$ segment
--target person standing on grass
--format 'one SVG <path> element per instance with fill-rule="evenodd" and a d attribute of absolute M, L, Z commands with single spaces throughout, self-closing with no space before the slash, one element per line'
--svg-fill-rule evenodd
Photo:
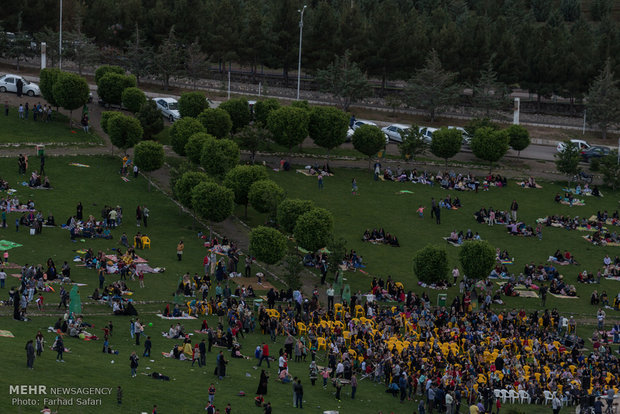
<path fill-rule="evenodd" d="M 144 227 L 148 227 L 147 222 L 149 217 L 149 213 L 150 213 L 149 209 L 144 205 L 142 208 L 142 215 Z"/>
<path fill-rule="evenodd" d="M 138 360 L 139 362 L 139 358 L 137 356 L 135 351 L 132 351 L 132 352 L 129 359 L 130 359 L 131 378 L 132 377 L 136 377 L 136 372 L 139 365 Z"/>
<path fill-rule="evenodd" d="M 29 104 L 27 101 L 24 108 L 24 119 L 28 120 L 29 108 Z"/>
<path fill-rule="evenodd" d="M 513 198 L 513 200 L 510 207 L 512 218 L 514 222 L 517 222 L 517 215 L 518 207 L 518 203 Z"/>
<path fill-rule="evenodd" d="M 0 268 L 0 288 L 3 289 L 5 288 L 5 283 L 7 275 L 3 268 Z"/>
<path fill-rule="evenodd" d="M 144 329 L 143 325 L 140 322 L 137 318 L 134 324 L 135 326 L 135 331 L 136 345 L 140 345 L 140 338 L 143 333 Z"/>
<path fill-rule="evenodd" d="M 25 348 L 27 356 L 27 366 L 29 369 L 33 369 L 33 367 L 35 356 L 35 351 L 33 343 L 32 339 L 27 342 Z"/>
<path fill-rule="evenodd" d="M 142 210 L 139 204 L 136 209 L 136 219 L 137 227 L 140 227 L 142 219 Z"/>
<path fill-rule="evenodd" d="M 355 195 L 357 194 L 358 188 L 357 183 L 355 177 L 352 180 L 352 194 Z"/>
<path fill-rule="evenodd" d="M 61 335 L 60 335 L 56 337 L 56 340 L 54 348 L 57 352 L 57 354 L 56 361 L 65 362 L 63 358 L 64 348 L 64 343 Z"/>
<path fill-rule="evenodd" d="M 152 344 L 150 336 L 147 336 L 147 338 L 144 344 L 144 351 L 143 356 L 146 357 L 150 357 L 151 347 L 152 349 Z"/>
<path fill-rule="evenodd" d="M 22 104 L 20 103 L 19 107 L 18 108 L 18 118 L 20 119 L 24 119 L 24 109 Z"/>
<path fill-rule="evenodd" d="M 322 174 L 319 173 L 318 178 L 318 186 L 319 190 L 322 190 L 324 187 L 323 182 L 323 178 Z M 7 110 L 7 116 L 8 114 L 8 108 Z"/>
<path fill-rule="evenodd" d="M 351 399 L 355 399 L 355 396 L 358 384 L 356 376 L 354 372 L 351 377 L 350 383 L 351 387 Z"/>
<path fill-rule="evenodd" d="M 184 244 L 183 240 L 180 240 L 178 244 L 176 249 L 178 261 L 181 261 L 182 259 L 184 248 Z"/>
<path fill-rule="evenodd" d="M 200 357 L 199 365 L 204 366 L 206 366 L 206 344 L 204 339 L 203 338 L 199 345 Z"/>
<path fill-rule="evenodd" d="M 89 131 L 89 118 L 87 113 L 84 113 L 81 120 L 81 124 L 83 129 L 85 133 L 88 133 Z"/>
<path fill-rule="evenodd" d="M 216 392 L 216 388 L 215 388 L 213 383 L 211 383 L 208 389 L 208 399 L 210 404 L 214 404 L 214 401 Z"/>
<path fill-rule="evenodd" d="M 117 388 L 117 404 L 119 405 L 123 404 L 122 403 L 123 392 L 121 387 L 120 384 Z"/>

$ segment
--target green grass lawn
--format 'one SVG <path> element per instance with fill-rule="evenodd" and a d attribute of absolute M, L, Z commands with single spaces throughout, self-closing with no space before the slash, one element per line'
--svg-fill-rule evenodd
<path fill-rule="evenodd" d="M 319 191 L 316 178 L 293 172 L 283 173 L 270 172 L 271 177 L 285 189 L 289 198 L 309 199 L 332 212 L 335 220 L 335 234 L 346 239 L 348 249 L 353 249 L 363 257 L 368 275 L 358 272 L 347 272 L 345 276 L 353 290 L 367 291 L 373 276 L 385 278 L 389 276 L 404 283 L 407 290 L 422 291 L 412 270 L 412 259 L 416 251 L 430 243 L 446 247 L 451 267 L 457 265 L 459 248 L 448 245 L 442 238 L 448 236 L 452 230 L 477 232 L 496 248 L 507 249 L 516 262 L 508 270 L 518 275 L 526 263 L 544 264 L 557 249 L 571 251 L 581 265 L 559 267 L 560 272 L 570 284 L 576 284 L 580 300 L 558 299 L 548 295 L 547 307 L 557 307 L 560 311 L 581 313 L 592 316 L 597 309 L 588 304 L 592 290 L 605 291 L 611 296 L 615 295 L 620 287 L 620 282 L 606 280 L 600 285 L 577 284 L 577 274 L 585 269 L 596 272 L 606 253 L 613 257 L 620 253 L 617 247 L 596 247 L 582 239 L 584 232 L 563 230 L 550 227 L 543 229 L 543 240 L 508 235 L 503 225 L 491 227 L 477 223 L 472 214 L 482 207 L 508 210 L 513 199 L 519 202 L 519 219 L 533 225 L 537 218 L 555 214 L 588 217 L 600 210 L 607 210 L 610 214 L 618 208 L 617 194 L 604 189 L 604 198 L 586 197 L 586 207 L 570 207 L 556 204 L 553 199 L 565 184 L 544 182 L 541 190 L 523 189 L 512 180 L 506 188 L 492 188 L 485 192 L 456 192 L 419 184 L 373 181 L 371 173 L 367 170 L 342 169 L 324 180 L 324 190 Z M 398 237 L 401 247 L 397 248 L 361 242 L 364 229 L 381 228 Z M 463 207 L 457 211 L 442 209 L 440 226 L 430 216 L 431 196 L 437 200 L 449 196 L 460 197 Z M 540 299 L 507 298 L 507 307 L 535 307 L 540 305 Z M 359 187 L 359 195 L 351 195 L 351 180 L 355 177 Z M 419 218 L 415 210 L 421 205 L 426 207 L 423 220 Z M 450 304 L 452 294 L 458 293 L 458 287 L 448 290 Z M 429 294 L 435 302 L 436 293 L 443 292 L 430 290 Z M 410 190 L 414 194 L 400 194 L 400 190 Z"/>
<path fill-rule="evenodd" d="M 153 339 L 152 357 L 141 357 L 138 376 L 130 379 L 129 355 L 134 349 L 142 356 L 142 347 L 135 346 L 129 335 L 129 317 L 113 317 L 108 306 L 90 303 L 87 298 L 98 284 L 95 271 L 72 265 L 72 279 L 88 286 L 80 288 L 85 320 L 93 324 L 92 333 L 102 335 L 101 327 L 112 319 L 115 329 L 110 343 L 119 355 L 102 354 L 102 342 L 66 338 L 65 345 L 73 351 L 65 356 L 65 364 L 55 362 L 55 352 L 48 349 L 35 362 L 34 372 L 26 369 L 24 345 L 41 329 L 50 347 L 55 335 L 44 332 L 60 316 L 56 308 L 58 293 L 44 293 L 46 306 L 41 316 L 35 316 L 28 323 L 11 320 L 12 308 L 0 307 L 0 329 L 12 331 L 16 338 L 0 337 L 0 365 L 4 374 L 0 378 L 0 413 L 39 413 L 44 403 L 43 396 L 28 396 L 38 401 L 30 405 L 17 405 L 9 391 L 9 385 L 19 384 L 76 387 L 112 387 L 112 395 L 94 396 L 101 399 L 101 407 L 79 407 L 75 398 L 72 406 L 60 407 L 60 413 L 148 413 L 156 403 L 162 413 L 202 413 L 207 400 L 206 390 L 212 381 L 217 388 L 216 403 L 221 410 L 230 401 L 234 413 L 260 412 L 252 402 L 260 371 L 253 368 L 256 362 L 229 358 L 228 377 L 220 382 L 213 374 L 216 353 L 207 355 L 207 368 L 191 367 L 191 363 L 163 358 L 160 353 L 168 352 L 176 342 L 162 337 L 160 333 L 168 329 L 170 323 L 154 316 L 169 302 L 181 274 L 200 272 L 205 251 L 192 218 L 180 212 L 176 204 L 148 186 L 143 177 L 125 182 L 119 178 L 120 159 L 111 157 L 48 157 L 46 169 L 54 190 L 34 190 L 19 184 L 25 177 L 17 175 L 16 159 L 0 159 L 1 177 L 9 182 L 21 200 L 33 199 L 46 217 L 51 211 L 59 223 L 65 222 L 81 200 L 85 214 L 98 217 L 104 205 L 122 205 L 125 219 L 119 229 L 113 230 L 114 240 L 91 240 L 72 242 L 66 230 L 44 227 L 42 235 L 32 236 L 22 227 L 17 233 L 13 224 L 18 213 L 10 213 L 8 229 L 0 229 L 0 238 L 24 245 L 9 251 L 10 262 L 43 264 L 52 257 L 59 268 L 63 261 L 72 261 L 78 249 L 89 248 L 111 252 L 123 231 L 131 237 L 137 230 L 134 212 L 138 204 L 147 205 L 151 212 L 148 230 L 140 226 L 152 239 L 152 248 L 138 252 L 153 266 L 166 266 L 166 273 L 145 275 L 146 288 L 142 289 L 133 281 L 127 282 L 135 292 L 132 298 L 138 302 L 147 301 L 155 303 L 136 305 L 142 321 L 154 324 L 145 330 Z M 404 282 L 407 288 L 420 292 L 411 270 L 411 257 L 415 251 L 429 242 L 443 244 L 441 238 L 454 228 L 477 231 L 494 245 L 510 251 L 517 261 L 513 269 L 520 269 L 526 261 L 542 262 L 558 248 L 571 250 L 582 263 L 581 267 L 563 267 L 565 276 L 571 281 L 582 268 L 595 270 L 605 253 L 616 254 L 614 248 L 594 248 L 579 238 L 580 234 L 554 229 L 545 230 L 543 242 L 506 236 L 500 227 L 477 226 L 472 217 L 473 211 L 483 205 L 506 209 L 513 197 L 521 204 L 520 215 L 528 222 L 547 213 L 560 212 L 585 215 L 604 208 L 613 211 L 617 199 L 606 191 L 603 199 L 587 199 L 588 207 L 559 209 L 551 200 L 558 187 L 546 182 L 543 190 L 524 190 L 513 186 L 488 192 L 459 194 L 464 205 L 460 211 L 442 211 L 442 226 L 435 225 L 428 216 L 421 220 L 414 214 L 419 204 L 429 205 L 430 197 L 443 197 L 446 191 L 417 185 L 374 182 L 368 172 L 359 170 L 339 170 L 335 177 L 326 179 L 324 191 L 318 192 L 315 179 L 293 173 L 273 173 L 273 178 L 285 187 L 289 197 L 309 198 L 334 212 L 336 233 L 348 239 L 349 246 L 362 254 L 370 275 L 391 276 Z M 291 363 L 291 373 L 303 379 L 306 413 L 337 409 L 342 413 L 376 414 L 380 409 L 385 413 L 413 412 L 415 405 L 408 403 L 404 406 L 384 392 L 383 385 L 361 380 L 356 401 L 349 399 L 350 389 L 344 388 L 342 403 L 335 401 L 333 387 L 310 386 L 307 363 Z M 278 414 L 293 411 L 291 386 L 275 383 L 277 368 L 272 364 L 268 396 Z M 360 241 L 364 229 L 380 226 L 400 237 L 401 248 L 366 245 Z M 591 314 L 596 310 L 588 305 L 589 292 L 595 287 L 579 285 L 581 300 L 569 301 L 549 298 L 548 304 L 565 312 Z M 251 356 L 255 347 L 268 338 L 256 332 L 242 340 L 243 352 Z M 371 277 L 358 272 L 345 274 L 355 289 L 367 290 Z M 539 300 L 513 299 L 507 305 L 531 309 L 539 306 Z M 171 382 L 157 381 L 141 374 L 156 371 L 171 376 Z M 186 247 L 182 263 L 176 260 L 175 248 L 179 239 L 184 239 Z M 548 408 L 515 406 L 516 412 L 538 413 L 549 412 Z M 264 222 L 265 217 L 250 209 L 247 221 L 252 224 Z M 122 407 L 116 405 L 116 388 L 120 384 L 125 391 Z M 618 285 L 610 281 L 596 287 L 616 294 Z M 350 183 L 354 175 L 358 181 L 360 196 L 351 196 Z M 6 288 L 0 295 L 5 300 L 9 288 L 18 284 L 16 279 L 9 276 Z M 188 333 L 199 328 L 201 320 L 184 322 Z M 447 247 L 452 265 L 456 263 L 457 248 Z M 579 333 L 587 336 L 592 332 L 589 326 L 578 325 Z M 273 354 L 277 354 L 283 339 L 270 346 Z M 414 195 L 395 195 L 401 189 L 410 189 Z M 89 168 L 70 166 L 72 162 L 87 164 Z M 216 324 L 216 317 L 207 317 L 209 325 Z M 248 396 L 238 397 L 238 391 L 244 391 Z M 617 316 L 608 311 L 608 320 Z M 200 339 L 200 334 L 194 334 L 193 341 Z"/>
<path fill-rule="evenodd" d="M 13 144 L 26 144 L 65 145 L 69 144 L 88 145 L 98 145 L 102 143 L 101 138 L 91 129 L 88 135 L 84 132 L 75 119 L 80 116 L 81 111 L 74 111 L 74 127 L 70 129 L 68 118 L 62 114 L 54 112 L 53 117 L 51 122 L 41 122 L 38 118 L 37 122 L 33 121 L 31 110 L 28 119 L 23 120 L 18 118 L 17 107 L 10 107 L 9 117 L 5 116 L 3 111 L 0 117 L 0 145 Z"/>

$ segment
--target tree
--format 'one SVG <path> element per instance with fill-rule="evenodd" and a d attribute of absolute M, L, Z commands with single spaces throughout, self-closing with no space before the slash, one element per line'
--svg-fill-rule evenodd
<path fill-rule="evenodd" d="M 162 167 L 164 163 L 164 149 L 162 144 L 152 141 L 141 141 L 134 147 L 134 161 L 141 171 L 150 172 L 158 169 Z"/>
<path fill-rule="evenodd" d="M 169 87 L 170 78 L 179 72 L 181 59 L 180 58 L 180 50 L 176 38 L 174 30 L 174 26 L 171 26 L 168 36 L 160 46 L 154 57 L 154 66 L 156 71 L 160 76 L 163 82 L 164 91 L 168 91 Z"/>
<path fill-rule="evenodd" d="M 185 151 L 185 147 L 190 136 L 196 133 L 202 132 L 206 132 L 205 128 L 199 121 L 194 118 L 182 118 L 174 122 L 170 130 L 171 144 L 174 151 L 178 154 L 183 156 L 186 155 Z"/>
<path fill-rule="evenodd" d="M 607 130 L 612 127 L 620 121 L 620 90 L 618 86 L 618 80 L 614 78 L 614 74 L 611 69 L 611 62 L 608 58 L 605 65 L 592 84 L 586 97 L 587 117 L 590 124 L 597 125 L 601 130 L 601 135 L 603 139 L 607 139 Z"/>
<path fill-rule="evenodd" d="M 273 137 L 270 131 L 260 126 L 260 123 L 259 126 L 255 125 L 248 125 L 240 131 L 235 134 L 233 139 L 239 146 L 242 149 L 250 152 L 252 165 L 253 163 L 254 165 L 256 153 L 260 148 L 262 144 L 267 143 L 272 141 Z"/>
<path fill-rule="evenodd" d="M 59 107 L 59 105 L 57 104 L 53 94 L 53 88 L 56 81 L 61 71 L 55 68 L 45 68 L 40 71 L 40 79 L 39 86 L 43 97 L 51 106 Z"/>
<path fill-rule="evenodd" d="M 207 55 L 203 53 L 197 37 L 191 45 L 186 49 L 185 58 L 185 74 L 192 82 L 193 89 L 196 89 L 196 82 L 205 74 L 205 67 L 207 67 Z"/>
<path fill-rule="evenodd" d="M 368 157 L 368 164 L 370 169 L 371 158 L 380 150 L 385 146 L 385 137 L 383 132 L 377 127 L 369 125 L 363 125 L 356 129 L 352 138 L 353 145 L 355 149 Z"/>
<path fill-rule="evenodd" d="M 434 132 L 432 140 L 430 144 L 430 152 L 434 155 L 445 160 L 446 168 L 448 167 L 448 159 L 453 157 L 460 152 L 463 138 L 460 130 L 452 128 L 443 127 Z"/>
<path fill-rule="evenodd" d="M 291 251 L 285 256 L 283 263 L 286 271 L 285 276 L 285 281 L 287 285 L 291 289 L 296 290 L 301 288 L 302 284 L 300 280 L 300 274 L 304 267 L 303 261 L 301 259 L 300 255 L 295 252 Z"/>
<path fill-rule="evenodd" d="M 126 58 L 127 68 L 136 78 L 138 86 L 140 83 L 140 79 L 150 74 L 153 66 L 154 53 L 152 48 L 145 43 L 138 25 L 136 22 L 136 27 L 133 38 L 132 40 L 128 41 L 126 45 L 127 49 L 125 55 Z"/>
<path fill-rule="evenodd" d="M 491 109 L 499 109 L 505 101 L 505 96 L 506 86 L 498 81 L 498 73 L 493 69 L 492 59 L 489 59 L 484 69 L 480 70 L 480 76 L 478 81 L 473 88 L 473 101 L 474 105 L 484 110 L 486 116 L 489 116 Z"/>
<path fill-rule="evenodd" d="M 293 107 L 282 107 L 278 109 L 271 111 L 267 119 L 267 127 L 273 135 L 275 142 L 288 148 L 291 153 L 294 146 L 301 144 L 308 135 L 308 131 L 309 117 L 308 112 L 302 109 Z"/>
<path fill-rule="evenodd" d="M 470 142 L 470 146 L 475 156 L 483 160 L 488 161 L 490 166 L 489 173 L 491 173 L 493 164 L 501 159 L 506 153 L 509 147 L 508 136 L 506 131 L 496 131 L 489 127 L 484 127 L 477 129 Z"/>
<path fill-rule="evenodd" d="M 207 108 L 199 114 L 197 118 L 206 129 L 207 132 L 219 139 L 228 137 L 232 128 L 232 121 L 228 112 L 218 107 L 219 108 Z"/>
<path fill-rule="evenodd" d="M 568 176 L 568 186 L 570 186 L 571 178 L 572 177 L 580 172 L 579 162 L 581 158 L 579 149 L 576 144 L 571 141 L 564 141 L 565 146 L 563 150 L 555 154 L 555 159 L 556 167 L 559 172 Z"/>
<path fill-rule="evenodd" d="M 121 149 L 125 149 L 130 148 L 137 144 L 141 139 L 143 135 L 143 131 L 139 121 L 135 118 L 120 114 L 110 118 L 107 125 L 109 137 L 113 145 Z"/>
<path fill-rule="evenodd" d="M 603 176 L 603 180 L 604 184 L 612 188 L 613 191 L 620 187 L 620 165 L 618 162 L 618 155 L 617 151 L 613 151 L 607 155 L 603 157 L 600 162 L 600 170 Z"/>
<path fill-rule="evenodd" d="M 195 186 L 192 192 L 192 206 L 199 216 L 213 223 L 219 223 L 225 220 L 232 214 L 234 206 L 234 193 L 229 189 L 216 183 L 203 181 Z"/>
<path fill-rule="evenodd" d="M 551 11 L 552 3 L 547 0 L 531 0 L 531 5 L 532 11 L 537 22 L 544 22 L 548 20 Z"/>
<path fill-rule="evenodd" d="M 193 189 L 199 184 L 203 182 L 212 182 L 214 181 L 203 172 L 195 171 L 187 171 L 181 175 L 181 177 L 177 180 L 172 188 L 177 199 L 184 207 L 193 208 L 192 203 Z"/>
<path fill-rule="evenodd" d="M 107 134 L 109 134 L 109 128 L 108 130 L 109 120 L 113 117 L 123 115 L 122 113 L 115 111 L 103 111 L 101 115 L 100 125 L 103 131 Z"/>
<path fill-rule="evenodd" d="M 247 219 L 247 209 L 249 201 L 249 194 L 251 186 L 256 182 L 262 180 L 267 180 L 268 176 L 264 166 L 260 165 L 255 165 L 251 166 L 245 165 L 237 165 L 226 173 L 224 181 L 224 185 L 229 188 L 232 189 L 235 195 L 235 203 L 244 206 L 244 214 Z"/>
<path fill-rule="evenodd" d="M 592 20 L 597 21 L 601 21 L 606 18 L 611 14 L 613 4 L 613 0 L 593 0 L 590 6 L 590 11 Z"/>
<path fill-rule="evenodd" d="M 208 107 L 208 103 L 205 96 L 202 92 L 186 92 L 182 93 L 178 101 L 178 105 L 179 111 L 181 117 L 190 117 L 195 118 Z"/>
<path fill-rule="evenodd" d="M 236 143 L 229 139 L 210 139 L 204 142 L 200 160 L 200 164 L 209 175 L 220 178 L 223 178 L 227 172 L 238 164 L 240 159 L 240 153 L 239 148 Z"/>
<path fill-rule="evenodd" d="M 487 116 L 483 118 L 474 118 L 468 121 L 464 127 L 465 131 L 472 138 L 475 134 L 477 129 L 485 127 L 488 127 L 495 131 L 500 129 L 499 125 L 491 121 Z"/>
<path fill-rule="evenodd" d="M 343 144 L 346 141 L 349 122 L 349 117 L 345 112 L 333 107 L 328 107 L 316 106 L 311 109 L 309 116 L 308 130 L 310 138 L 312 138 L 315 144 L 327 150 L 328 154 L 330 150 Z"/>
<path fill-rule="evenodd" d="M 199 132 L 190 136 L 185 147 L 185 152 L 190 161 L 198 165 L 199 165 L 204 145 L 207 141 L 216 139 L 211 135 L 204 132 Z"/>
<path fill-rule="evenodd" d="M 96 69 L 95 74 L 94 80 L 97 85 L 102 77 L 103 78 L 106 74 L 111 73 L 115 73 L 121 75 L 125 75 L 125 72 L 123 68 L 118 66 L 110 65 L 101 65 Z"/>
<path fill-rule="evenodd" d="M 123 75 L 116 73 L 108 73 L 99 79 L 97 86 L 97 92 L 100 98 L 108 105 L 121 105 L 123 91 L 128 88 L 136 87 L 136 78 L 132 75 Z"/>
<path fill-rule="evenodd" d="M 520 125 L 512 125 L 506 129 L 509 139 L 509 144 L 512 149 L 518 152 L 518 157 L 520 157 L 520 152 L 528 147 L 531 143 L 530 139 L 529 132 L 526 128 Z"/>
<path fill-rule="evenodd" d="M 147 100 L 145 93 L 137 87 L 129 87 L 123 90 L 121 100 L 122 98 L 122 105 L 128 110 L 134 114 L 140 111 L 140 110 Z"/>
<path fill-rule="evenodd" d="M 254 116 L 256 122 L 266 126 L 267 122 L 268 115 L 273 111 L 278 109 L 281 107 L 280 103 L 277 99 L 273 98 L 258 100 L 254 106 Z"/>
<path fill-rule="evenodd" d="M 471 279 L 484 279 L 488 277 L 496 262 L 496 257 L 494 248 L 486 241 L 466 241 L 461 246 L 459 253 L 459 260 L 464 273 L 464 276 Z"/>
<path fill-rule="evenodd" d="M 370 91 L 367 79 L 356 63 L 351 61 L 350 53 L 347 49 L 342 57 L 338 56 L 335 59 L 325 70 L 319 70 L 317 73 L 317 80 L 322 91 L 333 95 L 344 112 L 348 111 L 351 104 L 358 101 L 362 100 L 369 95 Z"/>
<path fill-rule="evenodd" d="M 284 199 L 278 207 L 277 216 L 277 224 L 282 230 L 288 233 L 293 233 L 298 218 L 303 214 L 313 209 L 315 204 L 310 200 L 294 199 Z"/>
<path fill-rule="evenodd" d="M 332 238 L 333 226 L 333 216 L 329 211 L 322 208 L 315 208 L 303 214 L 298 218 L 294 229 L 294 236 L 296 241 L 299 246 L 309 251 L 314 252 L 326 246 Z"/>
<path fill-rule="evenodd" d="M 141 107 L 136 116 L 140 123 L 143 129 L 143 135 L 144 139 L 151 139 L 164 129 L 164 125 L 161 113 L 157 108 L 156 102 L 150 99 L 141 106 Z"/>
<path fill-rule="evenodd" d="M 232 121 L 232 132 L 234 133 L 250 123 L 251 118 L 248 101 L 244 98 L 238 98 L 234 99 L 231 99 L 227 101 L 220 104 L 219 107 L 224 110 L 229 114 Z"/>
<path fill-rule="evenodd" d="M 413 78 L 411 78 L 406 87 L 406 101 L 409 106 L 421 108 L 428 110 L 431 122 L 434 122 L 436 113 L 445 107 L 455 102 L 459 94 L 460 88 L 455 82 L 457 74 L 453 72 L 448 72 L 443 68 L 437 52 L 433 49 L 427 58 L 425 66 L 417 71 Z"/>
<path fill-rule="evenodd" d="M 413 259 L 413 267 L 414 273 L 420 281 L 429 284 L 442 282 L 447 280 L 448 274 L 448 261 L 445 249 L 430 244 L 418 251 L 417 251 Z"/>
<path fill-rule="evenodd" d="M 403 159 L 408 160 L 410 159 L 414 160 L 417 155 L 422 155 L 426 150 L 428 146 L 424 136 L 424 128 L 414 125 L 406 130 L 405 133 L 401 135 L 403 141 L 397 145 Z"/>
<path fill-rule="evenodd" d="M 32 57 L 36 55 L 35 49 L 31 48 L 31 37 L 26 32 L 22 31 L 22 12 L 20 11 L 17 18 L 17 31 L 14 35 L 6 44 L 5 56 L 10 59 L 15 59 L 16 63 L 16 70 L 20 72 L 20 60 Z"/>
<path fill-rule="evenodd" d="M 69 123 L 71 126 L 72 111 L 82 107 L 88 100 L 90 91 L 86 80 L 77 74 L 66 72 L 59 73 L 53 88 L 53 93 L 54 99 L 59 106 L 70 111 Z"/>
<path fill-rule="evenodd" d="M 69 45 L 63 47 L 63 54 L 73 62 L 77 64 L 78 69 L 78 73 L 81 77 L 84 66 L 89 65 L 97 61 L 99 54 L 99 50 L 95 44 L 94 39 L 85 35 L 82 31 L 82 22 L 79 17 L 75 25 L 75 31 L 69 32 L 64 36 L 63 43 L 65 42 Z"/>
<path fill-rule="evenodd" d="M 287 244 L 286 237 L 276 229 L 264 226 L 258 226 L 253 229 L 250 235 L 250 254 L 260 261 L 272 265 L 277 263 L 286 255 Z"/>
<path fill-rule="evenodd" d="M 573 22 L 578 20 L 580 16 L 581 12 L 581 4 L 580 0 L 560 0 L 560 10 L 565 21 L 569 22 Z"/>
<path fill-rule="evenodd" d="M 273 181 L 268 179 L 262 179 L 254 182 L 250 187 L 248 195 L 248 199 L 253 208 L 260 213 L 268 214 L 270 220 L 275 221 L 279 204 L 284 200 L 286 196 L 284 190 L 277 184 Z"/>

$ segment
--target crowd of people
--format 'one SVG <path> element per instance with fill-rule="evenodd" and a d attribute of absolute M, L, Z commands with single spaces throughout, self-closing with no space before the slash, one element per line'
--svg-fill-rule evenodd
<path fill-rule="evenodd" d="M 394 247 L 400 247 L 400 245 L 397 236 L 384 231 L 383 227 L 378 230 L 375 228 L 371 231 L 368 229 L 365 230 L 361 240 L 375 244 L 387 244 Z"/>

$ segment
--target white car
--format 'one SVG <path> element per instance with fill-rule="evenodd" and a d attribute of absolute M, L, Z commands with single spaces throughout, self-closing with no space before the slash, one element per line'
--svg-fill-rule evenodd
<path fill-rule="evenodd" d="M 400 124 L 393 124 L 388 126 L 381 129 L 384 133 L 386 138 L 386 142 L 391 141 L 401 142 L 404 141 L 402 137 L 411 126 Z"/>
<path fill-rule="evenodd" d="M 424 132 L 423 133 L 423 138 L 426 143 L 428 144 L 432 143 L 433 133 L 438 130 L 438 128 L 426 127 L 419 127 L 420 131 Z"/>
<path fill-rule="evenodd" d="M 377 124 L 371 121 L 363 120 L 356 120 L 353 125 L 352 127 L 348 128 L 347 135 L 347 140 L 351 139 L 354 133 L 354 131 L 363 125 L 368 125 L 377 127 Z"/>
<path fill-rule="evenodd" d="M 576 145 L 576 146 L 580 152 L 583 151 L 588 150 L 591 146 L 586 141 L 582 140 L 575 139 L 571 139 L 570 142 L 571 142 Z M 559 142 L 556 148 L 558 152 L 563 152 L 567 145 L 563 142 Z"/>
<path fill-rule="evenodd" d="M 156 102 L 157 107 L 165 118 L 169 120 L 171 123 L 181 118 L 178 108 L 178 103 L 176 99 L 172 98 L 162 97 L 152 99 Z"/>
<path fill-rule="evenodd" d="M 22 93 L 32 97 L 33 96 L 38 96 L 41 94 L 40 89 L 38 85 L 30 82 L 21 76 L 17 75 L 10 74 L 6 74 L 0 78 L 0 93 L 11 92 L 17 93 L 17 83 L 20 79 L 23 83 L 22 89 Z"/>

